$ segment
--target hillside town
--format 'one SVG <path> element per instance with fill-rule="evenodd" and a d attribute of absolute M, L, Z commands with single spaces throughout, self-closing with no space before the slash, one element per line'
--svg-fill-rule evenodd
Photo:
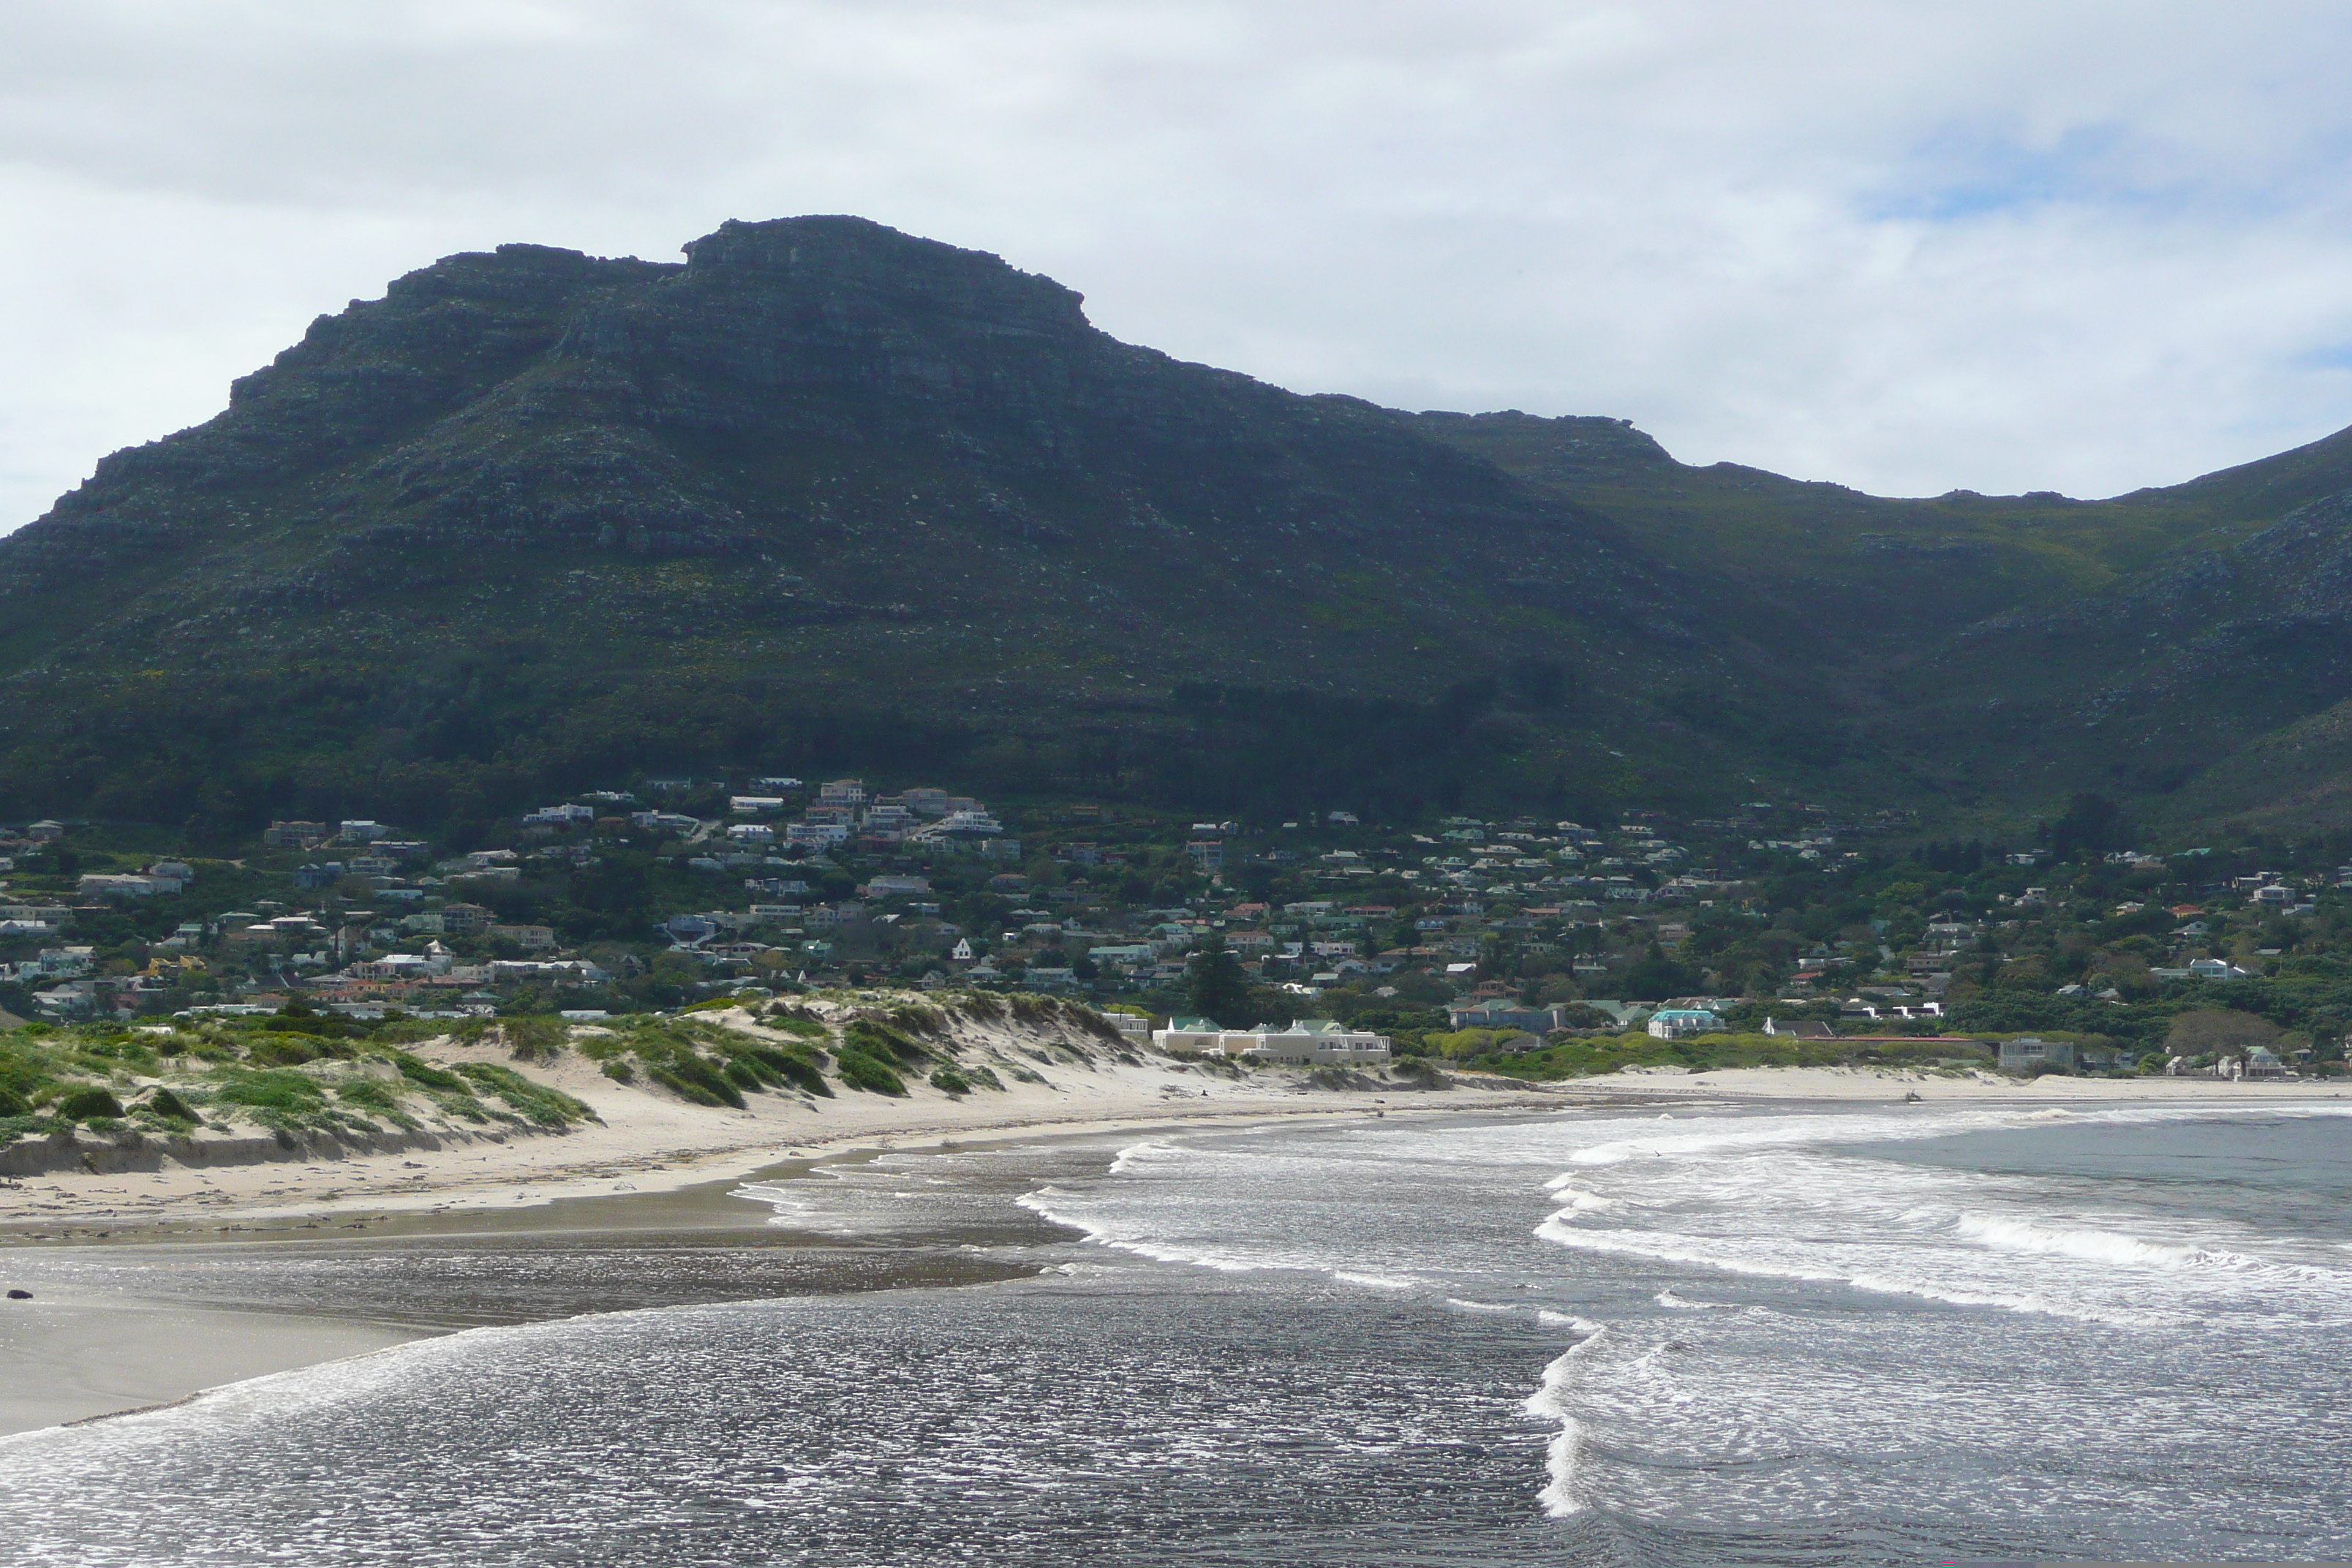
<path fill-rule="evenodd" d="M 1005 811 L 941 787 L 778 776 L 642 778 L 544 805 L 461 847 L 373 820 L 275 820 L 249 844 L 196 851 L 151 829 L 47 819 L 0 830 L 0 1010 L 50 1023 L 269 1013 L 291 1002 L 363 1017 L 558 1012 L 583 1020 L 731 994 L 864 985 L 1048 992 L 1152 1019 L 1167 1050 L 1324 1066 L 1420 1053 L 1507 1061 L 1601 1037 L 1672 1043 L 1734 1033 L 1788 1042 L 1948 1043 L 1952 1062 L 1985 1059 L 2016 1070 L 2324 1071 L 2339 1061 L 2350 1010 L 2325 998 L 2344 963 L 2352 868 L 2266 851 L 2085 849 L 2063 822 L 2023 847 L 1903 843 L 1908 822 L 1759 800 L 1714 820 L 1630 809 L 1603 823 L 1454 816 L 1412 826 L 1368 822 L 1346 808 L 1279 822 L 1191 821 L 1126 806 L 1060 802 Z M 2154 1021 L 2215 1003 L 2273 1026 L 2234 1050 L 2168 1051 Z"/>

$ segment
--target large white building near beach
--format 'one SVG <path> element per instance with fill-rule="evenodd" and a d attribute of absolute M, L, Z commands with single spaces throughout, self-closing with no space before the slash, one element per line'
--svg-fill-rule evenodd
<path fill-rule="evenodd" d="M 1285 1027 L 1265 1024 L 1247 1029 L 1229 1030 L 1204 1017 L 1174 1017 L 1168 1027 L 1152 1032 L 1153 1045 L 1173 1056 L 1227 1056 L 1253 1061 L 1286 1065 L 1380 1066 L 1391 1059 L 1391 1040 L 1387 1037 L 1349 1028 L 1331 1019 L 1295 1020 Z"/>

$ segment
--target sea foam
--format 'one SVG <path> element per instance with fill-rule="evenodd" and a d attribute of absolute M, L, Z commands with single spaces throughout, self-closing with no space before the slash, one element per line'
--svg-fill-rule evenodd
<path fill-rule="evenodd" d="M 1538 1389 L 1526 1399 L 1522 1409 L 1532 1417 L 1558 1422 L 1559 1429 L 1546 1448 L 1546 1483 L 1538 1493 L 1538 1502 L 1549 1516 L 1561 1519 L 1581 1511 L 1583 1504 L 1577 1495 L 1576 1483 L 1582 1440 L 1582 1427 L 1570 1412 L 1570 1391 L 1580 1362 L 1606 1338 L 1606 1330 L 1595 1326 L 1588 1335 L 1548 1364 Z"/>

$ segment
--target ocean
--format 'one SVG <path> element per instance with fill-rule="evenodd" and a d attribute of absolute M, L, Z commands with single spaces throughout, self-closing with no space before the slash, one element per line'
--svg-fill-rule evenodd
<path fill-rule="evenodd" d="M 85 1563 L 1144 1564 L 1825 1564 L 2049 1559 L 2309 1561 L 2352 1558 L 2352 1123 L 2344 1102 L 2315 1097 L 2307 1109 L 2263 1105 L 2025 1110 L 1926 1105 L 1396 1116 L 893 1153 L 824 1164 L 808 1178 L 749 1183 L 727 1198 L 778 1241 L 765 1249 L 432 1241 L 276 1253 L 50 1251 L 43 1268 L 208 1300 L 475 1301 L 477 1316 L 536 1315 L 221 1389 L 170 1409 L 0 1439 L 0 1563 Z M 829 1294 L 784 1294 L 822 1258 L 847 1269 Z"/>

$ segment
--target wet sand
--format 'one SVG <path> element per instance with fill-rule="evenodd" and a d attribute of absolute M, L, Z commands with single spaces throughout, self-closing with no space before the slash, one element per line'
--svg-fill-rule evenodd
<path fill-rule="evenodd" d="M 361 1355 L 424 1336 L 429 1330 L 329 1318 L 205 1308 L 152 1300 L 121 1299 L 69 1291 L 0 1302 L 0 1435 L 177 1401 L 198 1390 L 291 1368 Z"/>
<path fill-rule="evenodd" d="M 231 1230 L 171 1219 L 130 1226 L 104 1237 L 26 1238 L 0 1248 L 0 1289 L 30 1289 L 32 1300 L 0 1300 L 0 1435 L 168 1404 L 223 1384 L 373 1352 L 422 1337 L 489 1325 L 690 1303 L 987 1282 L 1034 1274 L 1036 1264 L 1003 1255 L 1065 1234 L 1027 1214 L 1002 1226 L 882 1239 L 820 1235 L 776 1225 L 772 1207 L 734 1195 L 749 1178 L 765 1184 L 806 1180 L 820 1160 L 804 1157 L 668 1190 L 553 1198 L 528 1206 L 262 1217 Z M 1104 1129 L 926 1142 L 966 1148 L 1025 1146 L 1102 1137 Z M 890 1151 L 887 1144 L 829 1152 L 824 1164 L 861 1163 Z"/>

